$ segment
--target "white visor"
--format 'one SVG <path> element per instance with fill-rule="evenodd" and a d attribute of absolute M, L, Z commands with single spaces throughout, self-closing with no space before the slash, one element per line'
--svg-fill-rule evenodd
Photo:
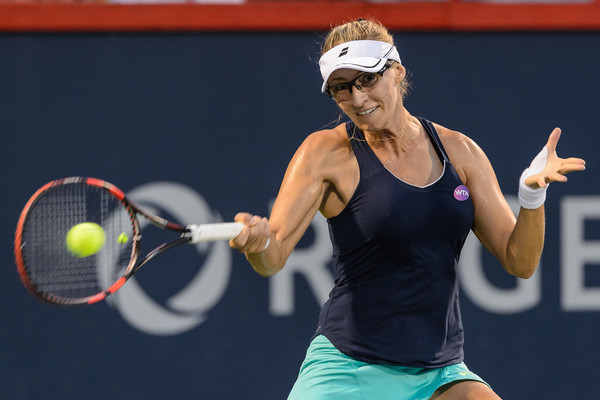
<path fill-rule="evenodd" d="M 380 71 L 388 60 L 392 60 L 401 62 L 399 54 L 395 46 L 387 42 L 368 40 L 357 40 L 343 43 L 329 50 L 320 58 L 319 63 L 321 74 L 323 78 L 322 92 L 326 92 L 328 79 L 334 71 L 345 68 L 368 72 L 376 72 Z"/>

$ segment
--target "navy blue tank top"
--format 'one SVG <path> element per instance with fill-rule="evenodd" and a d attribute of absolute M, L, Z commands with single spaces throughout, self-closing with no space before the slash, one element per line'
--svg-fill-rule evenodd
<path fill-rule="evenodd" d="M 466 188 L 450 162 L 434 127 L 429 121 L 419 117 L 443 165 L 443 173 L 436 181 L 422 188 L 402 181 L 385 168 L 366 141 L 363 133 L 351 122 L 346 123 L 347 132 L 360 169 L 360 179 L 354 194 L 342 212 L 328 221 L 333 250 L 335 285 L 319 315 L 319 326 L 315 335 L 323 334 L 342 352 L 358 360 L 367 362 L 429 368 L 451 365 L 463 361 L 463 329 L 459 304 L 457 265 L 462 247 L 473 223 L 473 207 Z"/>

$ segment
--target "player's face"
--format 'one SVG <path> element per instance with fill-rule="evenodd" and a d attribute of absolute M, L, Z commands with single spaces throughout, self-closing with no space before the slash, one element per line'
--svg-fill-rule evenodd
<path fill-rule="evenodd" d="M 404 68 L 398 63 L 394 63 L 389 69 L 380 73 L 370 73 L 349 69 L 341 69 L 334 72 L 328 82 L 330 96 L 335 100 L 340 107 L 362 131 L 376 131 L 388 129 L 392 129 L 398 109 L 402 104 L 402 98 L 399 85 L 405 74 Z"/>

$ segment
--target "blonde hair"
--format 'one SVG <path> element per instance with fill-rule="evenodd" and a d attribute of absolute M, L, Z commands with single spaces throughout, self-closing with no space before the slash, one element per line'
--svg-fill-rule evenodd
<path fill-rule="evenodd" d="M 321 56 L 334 47 L 346 42 L 360 40 L 373 40 L 385 42 L 394 45 L 394 41 L 393 37 L 385 27 L 378 21 L 374 19 L 364 19 L 360 19 L 342 24 L 334 27 L 330 30 L 325 39 L 321 48 Z M 402 98 L 405 98 L 410 86 L 409 80 L 405 77 L 400 84 Z"/>
<path fill-rule="evenodd" d="M 392 36 L 384 26 L 378 20 L 368 20 L 360 18 L 361 19 L 336 26 L 330 30 L 326 37 L 321 50 L 321 55 L 325 54 L 330 49 L 340 44 L 351 41 L 362 40 L 373 40 L 386 42 L 394 45 L 394 41 Z"/>

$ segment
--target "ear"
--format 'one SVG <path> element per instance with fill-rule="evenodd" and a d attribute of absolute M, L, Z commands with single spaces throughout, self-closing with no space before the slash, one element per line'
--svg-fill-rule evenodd
<path fill-rule="evenodd" d="M 395 80 L 396 80 L 396 84 L 398 84 L 404 80 L 406 76 L 406 70 L 404 66 L 400 63 L 399 62 L 395 62 L 393 66 L 394 70 L 396 71 L 396 75 Z"/>

